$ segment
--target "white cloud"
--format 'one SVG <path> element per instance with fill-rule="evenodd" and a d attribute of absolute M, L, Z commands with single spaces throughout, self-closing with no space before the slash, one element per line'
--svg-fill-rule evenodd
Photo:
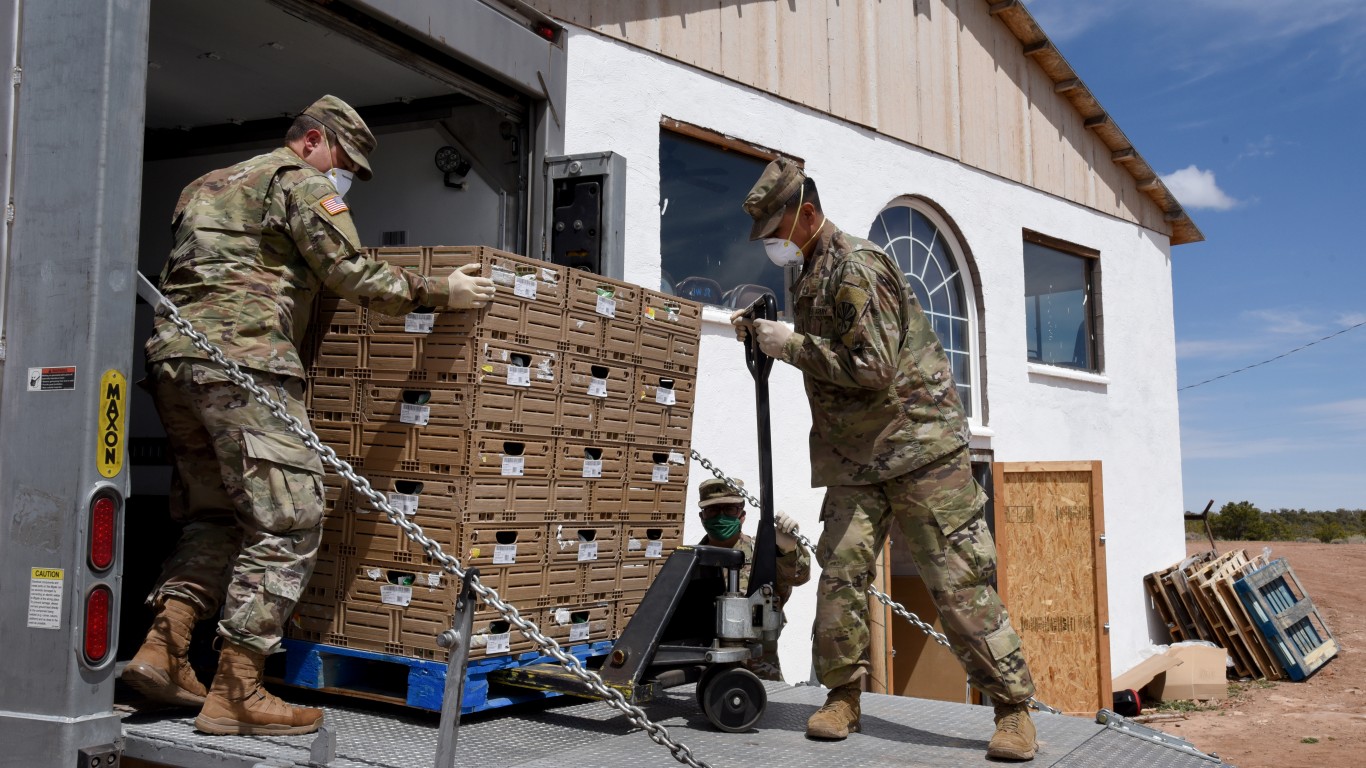
<path fill-rule="evenodd" d="M 1229 210 L 1239 205 L 1239 201 L 1231 197 L 1218 187 L 1213 171 L 1199 169 L 1195 164 L 1162 176 L 1162 180 L 1179 201 L 1187 208 L 1198 209 Z"/>
<path fill-rule="evenodd" d="M 1072 0 L 1025 0 L 1031 14 L 1051 40 L 1058 42 L 1077 38 L 1094 26 L 1121 11 L 1124 3 L 1116 2 L 1095 2 L 1091 0 L 1084 2 L 1076 2 Z"/>
<path fill-rule="evenodd" d="M 1337 323 L 1344 327 L 1348 327 L 1357 325 L 1366 322 L 1366 313 L 1360 312 L 1349 312 L 1339 315 L 1336 319 Z"/>
<path fill-rule="evenodd" d="M 1209 360 L 1241 358 L 1264 348 L 1263 341 L 1256 339 L 1207 339 L 1205 340 L 1177 340 L 1176 345 L 1176 355 L 1178 359 L 1196 358 Z"/>
<path fill-rule="evenodd" d="M 1263 324 L 1263 331 L 1268 333 L 1287 334 L 1310 334 L 1322 332 L 1323 328 L 1320 324 L 1305 320 L 1303 311 L 1269 308 L 1243 311 L 1240 316 L 1247 320 L 1260 320 Z"/>
<path fill-rule="evenodd" d="M 1240 160 L 1247 158 L 1270 157 L 1275 155 L 1275 147 L 1276 141 L 1272 136 L 1268 135 L 1257 141 L 1248 142 L 1242 152 L 1238 155 L 1237 159 Z"/>
<path fill-rule="evenodd" d="M 1181 440 L 1182 460 L 1205 459 L 1242 459 L 1260 456 L 1292 454 L 1304 448 L 1293 439 L 1278 436 L 1261 438 L 1229 433 L 1217 433 L 1183 428 Z"/>

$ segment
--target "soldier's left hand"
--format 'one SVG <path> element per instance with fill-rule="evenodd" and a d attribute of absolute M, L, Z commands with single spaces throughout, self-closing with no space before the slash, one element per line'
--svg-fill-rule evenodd
<path fill-rule="evenodd" d="M 798 523 L 783 512 L 779 511 L 775 515 L 775 542 L 780 552 L 785 553 L 793 551 L 799 543 L 796 537 L 798 530 Z"/>
<path fill-rule="evenodd" d="M 785 345 L 794 332 L 792 328 L 783 322 L 757 319 L 753 321 L 753 332 L 757 339 L 760 349 L 768 356 L 777 359 L 782 359 Z"/>

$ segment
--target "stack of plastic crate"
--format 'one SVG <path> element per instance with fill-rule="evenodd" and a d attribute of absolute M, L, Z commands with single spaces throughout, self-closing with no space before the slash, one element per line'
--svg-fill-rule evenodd
<path fill-rule="evenodd" d="M 663 559 L 681 542 L 700 323 L 699 305 L 625 283 L 482 247 L 376 248 L 374 256 L 435 277 L 475 261 L 497 286 L 496 299 L 482 312 L 420 312 L 393 318 L 330 296 L 320 300 L 313 326 L 308 406 L 315 431 L 433 539 L 565 646 L 612 639 L 643 596 Z M 459 586 L 365 498 L 333 474 L 324 481 L 330 509 L 318 565 L 290 630 L 299 639 L 417 658 L 439 658 L 436 636 L 448 626 Z M 474 658 L 529 652 L 533 646 L 487 605 L 476 613 Z"/>

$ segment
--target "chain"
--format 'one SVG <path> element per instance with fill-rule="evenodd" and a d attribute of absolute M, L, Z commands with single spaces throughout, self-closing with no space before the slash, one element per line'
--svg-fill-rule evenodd
<path fill-rule="evenodd" d="M 693 768 L 710 768 L 708 764 L 695 759 L 687 746 L 671 738 L 666 728 L 651 721 L 642 709 L 626 700 L 622 693 L 606 685 L 598 674 L 585 668 L 577 658 L 563 651 L 558 642 L 542 633 L 536 623 L 521 616 L 516 607 L 504 601 L 494 589 L 485 585 L 475 576 L 468 577 L 457 559 L 445 553 L 438 542 L 426 536 L 419 525 L 390 505 L 386 497 L 373 489 L 366 478 L 356 474 L 350 464 L 338 458 L 334 450 L 287 411 L 284 405 L 273 397 L 182 317 L 171 303 L 163 299 L 157 309 L 214 362 L 223 367 L 228 378 L 246 390 L 288 426 L 289 431 L 303 440 L 306 446 L 318 454 L 323 462 L 345 478 L 411 540 L 421 546 L 426 556 L 438 563 L 444 571 L 467 581 L 470 588 L 521 632 L 588 686 L 610 706 L 622 712 L 631 724 L 644 730 L 652 741 L 667 748 L 677 761 Z"/>
<path fill-rule="evenodd" d="M 940 645 L 952 651 L 952 646 L 947 636 L 937 631 L 929 624 L 887 594 L 870 585 L 865 592 L 922 631 Z M 743 498 L 756 509 L 761 507 L 760 501 L 695 450 L 691 448 L 691 457 Z M 1061 714 L 1060 711 L 1031 697 L 1029 704 L 1036 709 L 1054 714 Z M 804 535 L 796 532 L 796 538 L 801 545 L 814 554 L 815 548 L 811 541 Z"/>

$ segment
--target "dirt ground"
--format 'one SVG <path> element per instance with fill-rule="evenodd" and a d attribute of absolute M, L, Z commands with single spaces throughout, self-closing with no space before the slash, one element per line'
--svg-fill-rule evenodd
<path fill-rule="evenodd" d="M 1281 542 L 1217 542 L 1221 553 L 1237 548 L 1247 549 L 1254 556 L 1270 545 L 1273 557 L 1285 557 L 1342 648 L 1340 654 L 1306 681 L 1238 685 L 1238 693 L 1204 711 L 1191 712 L 1186 720 L 1153 723 L 1156 727 L 1194 743 L 1201 751 L 1217 753 L 1225 762 L 1241 768 L 1351 768 L 1366 765 L 1366 655 L 1361 648 L 1366 639 L 1366 610 L 1361 593 L 1366 584 L 1366 544 L 1332 544 Z M 1188 543 L 1190 554 L 1209 549 L 1207 539 Z"/>

